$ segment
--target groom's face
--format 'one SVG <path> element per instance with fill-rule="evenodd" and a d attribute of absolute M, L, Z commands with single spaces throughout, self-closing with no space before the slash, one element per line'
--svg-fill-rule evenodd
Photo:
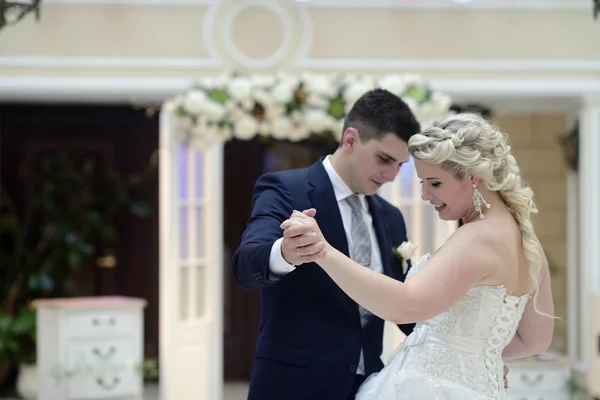
<path fill-rule="evenodd" d="M 380 138 L 357 143 L 352 154 L 352 170 L 351 172 L 352 188 L 355 192 L 367 195 L 373 195 L 380 189 L 382 185 L 395 179 L 402 165 L 409 161 L 410 156 L 407 143 L 394 134 L 386 134 Z"/>

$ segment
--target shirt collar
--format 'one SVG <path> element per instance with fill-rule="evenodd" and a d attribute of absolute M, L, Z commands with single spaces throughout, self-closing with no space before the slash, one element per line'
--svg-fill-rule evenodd
<path fill-rule="evenodd" d="M 341 201 L 354 194 L 352 191 L 339 175 L 333 166 L 330 160 L 330 155 L 327 155 L 324 159 L 322 163 L 326 172 L 328 175 L 333 187 L 335 196 L 337 201 Z M 362 207 L 365 211 L 368 209 L 366 199 L 364 194 L 357 194 L 360 201 Z"/>

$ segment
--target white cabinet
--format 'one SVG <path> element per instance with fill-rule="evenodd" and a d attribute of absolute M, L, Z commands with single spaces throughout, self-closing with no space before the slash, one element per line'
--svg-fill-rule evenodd
<path fill-rule="evenodd" d="M 37 311 L 37 364 L 39 388 L 38 400 L 103 399 L 143 399 L 143 312 L 146 302 L 142 299 L 122 297 L 87 297 L 85 298 L 45 299 L 36 300 L 33 304 Z"/>
<path fill-rule="evenodd" d="M 560 356 L 556 359 L 544 361 L 532 358 L 508 362 L 506 364 L 509 369 L 508 377 L 509 391 L 512 400 L 571 400 L 571 395 L 568 389 L 568 382 L 571 376 L 571 367 L 568 358 Z"/>

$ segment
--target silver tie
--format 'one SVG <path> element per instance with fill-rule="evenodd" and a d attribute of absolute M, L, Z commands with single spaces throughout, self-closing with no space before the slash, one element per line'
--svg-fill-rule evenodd
<path fill-rule="evenodd" d="M 360 199 L 356 195 L 352 195 L 346 198 L 347 203 L 350 205 L 352 213 L 351 222 L 351 245 L 349 249 L 350 257 L 354 261 L 369 268 L 371 263 L 371 242 L 369 232 L 362 215 Z M 371 313 L 359 305 L 359 313 L 362 327 L 364 327 L 371 317 Z M 363 374 L 365 373 L 364 360 L 364 352 L 361 350 L 359 361 L 358 370 Z"/>
<path fill-rule="evenodd" d="M 371 243 L 370 236 L 362 215 L 360 200 L 356 195 L 352 195 L 346 199 L 352 210 L 351 227 L 351 241 L 350 256 L 355 262 L 368 267 L 371 262 Z"/>

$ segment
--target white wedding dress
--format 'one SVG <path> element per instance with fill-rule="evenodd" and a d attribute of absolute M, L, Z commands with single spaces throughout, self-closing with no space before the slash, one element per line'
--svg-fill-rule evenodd
<path fill-rule="evenodd" d="M 504 286 L 477 286 L 471 288 L 461 300 L 445 312 L 435 317 L 417 324 L 414 330 L 399 346 L 391 356 L 387 364 L 379 373 L 371 375 L 359 389 L 356 400 L 506 400 L 510 398 L 504 386 L 504 365 L 501 354 L 513 337 L 530 296 L 526 295 L 519 297 L 508 295 Z M 427 253 L 417 261 L 408 273 L 407 280 L 425 266 L 430 257 Z"/>

